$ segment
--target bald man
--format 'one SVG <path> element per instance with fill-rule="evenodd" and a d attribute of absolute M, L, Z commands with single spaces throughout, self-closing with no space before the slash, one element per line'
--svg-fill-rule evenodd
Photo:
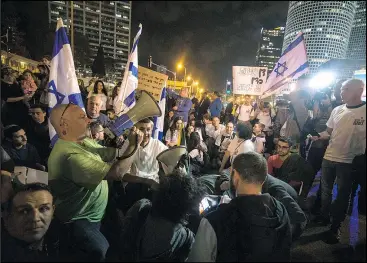
<path fill-rule="evenodd" d="M 88 137 L 88 128 L 90 121 L 85 112 L 78 106 L 70 104 L 56 106 L 51 112 L 50 120 L 59 137 L 51 153 L 48 161 L 49 169 L 49 184 L 56 198 L 56 218 L 63 223 L 72 223 L 73 235 L 73 241 L 81 251 L 86 251 L 91 261 L 99 260 L 103 261 L 109 244 L 99 229 L 101 220 L 104 216 L 108 199 L 108 185 L 106 179 L 113 180 L 121 180 L 124 175 L 130 167 L 135 156 L 137 147 L 142 141 L 143 137 L 141 132 L 137 130 L 130 133 L 128 146 L 120 159 L 111 164 L 116 158 L 116 149 L 103 147 Z"/>
<path fill-rule="evenodd" d="M 325 223 L 330 222 L 329 213 L 331 212 L 332 224 L 327 237 L 327 243 L 335 243 L 339 241 L 340 235 L 340 224 L 344 221 L 349 202 L 353 180 L 352 173 L 352 165 L 354 158 L 365 153 L 366 145 L 366 104 L 361 100 L 365 85 L 363 81 L 356 79 L 350 79 L 343 83 L 341 90 L 341 98 L 345 104 L 337 107 L 333 110 L 327 124 L 327 131 L 320 133 L 320 139 L 329 139 L 329 144 L 325 153 L 322 165 L 321 190 L 321 215 L 319 220 Z M 333 204 L 333 208 L 330 212 L 333 185 L 336 177 L 337 180 L 338 190 L 337 196 Z"/>
<path fill-rule="evenodd" d="M 91 121 L 92 122 L 97 122 L 101 123 L 103 127 L 106 127 L 108 125 L 109 119 L 106 115 L 100 112 L 103 102 L 101 98 L 98 94 L 93 94 L 92 96 L 88 98 L 87 105 L 87 114 Z"/>

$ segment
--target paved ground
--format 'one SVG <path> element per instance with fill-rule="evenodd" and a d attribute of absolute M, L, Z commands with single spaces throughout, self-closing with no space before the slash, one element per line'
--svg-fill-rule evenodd
<path fill-rule="evenodd" d="M 323 233 L 328 230 L 328 227 L 322 227 L 309 224 L 301 237 L 294 245 L 292 252 L 292 262 L 366 262 L 366 216 L 358 216 L 358 198 L 356 197 L 354 201 L 353 211 L 351 215 L 347 217 L 342 226 L 341 231 L 341 241 L 339 244 L 331 245 L 327 244 L 322 241 Z M 319 183 L 319 174 L 310 193 L 308 201 L 311 205 L 315 199 L 315 197 Z M 334 195 L 336 192 L 334 188 Z"/>

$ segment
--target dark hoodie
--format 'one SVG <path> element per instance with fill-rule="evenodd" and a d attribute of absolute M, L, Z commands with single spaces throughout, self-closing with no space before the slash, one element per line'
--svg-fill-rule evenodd
<path fill-rule="evenodd" d="M 146 199 L 141 199 L 134 204 L 129 210 L 120 224 L 119 244 L 118 247 L 110 247 L 107 257 L 110 261 L 131 262 L 182 262 L 186 260 L 190 251 L 194 238 L 194 234 L 186 227 L 181 224 L 175 224 L 163 218 L 151 216 L 151 202 Z"/>
<path fill-rule="evenodd" d="M 292 239 L 291 233 L 290 222 L 285 207 L 278 201 L 266 193 L 261 195 L 255 195 L 239 196 L 235 198 L 228 204 L 223 204 L 215 211 L 209 214 L 207 217 L 215 232 L 217 239 L 217 253 L 216 262 L 243 262 L 247 261 L 254 262 L 263 262 L 270 261 L 274 262 L 285 261 L 290 261 L 290 251 Z"/>

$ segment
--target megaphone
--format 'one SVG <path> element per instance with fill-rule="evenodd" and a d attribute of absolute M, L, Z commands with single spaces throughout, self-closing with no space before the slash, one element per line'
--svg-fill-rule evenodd
<path fill-rule="evenodd" d="M 135 106 L 129 110 L 126 114 L 123 114 L 105 128 L 104 131 L 107 136 L 111 138 L 118 137 L 123 134 L 126 129 L 130 129 L 137 122 L 145 118 L 157 116 L 161 116 L 162 114 L 161 110 L 158 104 L 155 100 L 150 94 L 143 90 L 141 96 L 137 102 Z"/>
<path fill-rule="evenodd" d="M 176 167 L 182 156 L 187 153 L 186 147 L 182 146 L 175 146 L 173 147 L 168 149 L 160 153 L 156 158 L 162 165 L 163 170 L 166 175 L 170 174 Z"/>

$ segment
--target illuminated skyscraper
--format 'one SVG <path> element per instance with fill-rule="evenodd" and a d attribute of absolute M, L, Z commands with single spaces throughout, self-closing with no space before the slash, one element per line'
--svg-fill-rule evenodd
<path fill-rule="evenodd" d="M 123 69 L 126 65 L 130 48 L 131 22 L 131 2 L 127 1 L 73 1 L 74 25 L 74 33 L 80 33 L 88 37 L 89 45 L 91 52 L 89 68 L 91 66 L 96 55 L 100 44 L 102 44 L 104 50 L 105 58 L 111 58 L 115 60 L 114 69 L 117 78 L 121 77 L 123 73 Z M 71 1 L 48 1 L 49 19 L 49 23 L 55 23 L 60 16 L 63 20 L 65 25 L 69 27 L 70 23 Z"/>
<path fill-rule="evenodd" d="M 256 57 L 256 65 L 263 67 L 268 67 L 268 76 L 273 69 L 275 64 L 281 56 L 282 47 L 284 34 L 284 27 L 278 27 L 273 29 L 263 29 L 262 27 L 261 34 L 261 38 L 258 49 Z"/>
<path fill-rule="evenodd" d="M 357 7 L 352 28 L 351 34 L 349 40 L 349 44 L 346 58 L 351 59 L 366 59 L 366 1 L 357 1 Z"/>
<path fill-rule="evenodd" d="M 310 69 L 310 73 L 315 73 L 320 65 L 331 59 L 342 59 L 346 57 L 348 48 L 349 41 L 355 17 L 358 1 L 290 1 L 284 38 L 283 47 L 283 51 L 295 38 L 299 32 L 304 32 L 305 41 Z"/>

